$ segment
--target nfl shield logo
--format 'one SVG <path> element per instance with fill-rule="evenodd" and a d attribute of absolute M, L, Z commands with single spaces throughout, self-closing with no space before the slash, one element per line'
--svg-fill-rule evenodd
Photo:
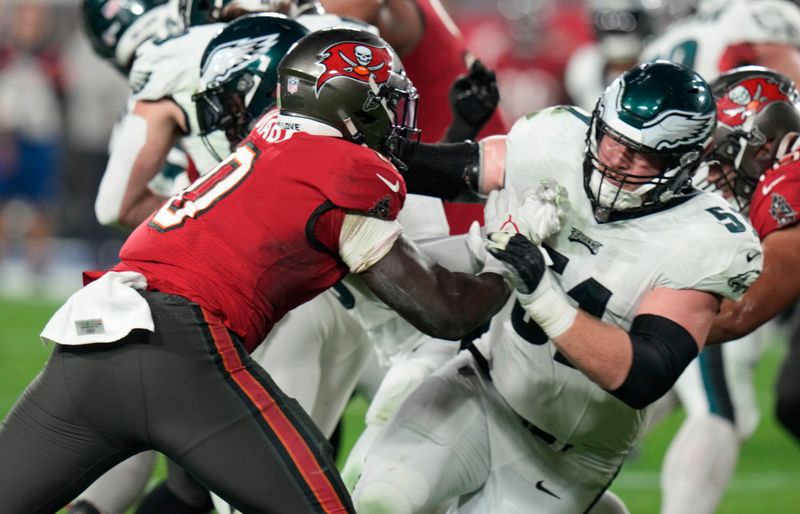
<path fill-rule="evenodd" d="M 297 92 L 298 91 L 299 81 L 297 78 L 293 77 L 289 77 L 287 83 L 287 90 L 289 94 L 293 94 Z"/>

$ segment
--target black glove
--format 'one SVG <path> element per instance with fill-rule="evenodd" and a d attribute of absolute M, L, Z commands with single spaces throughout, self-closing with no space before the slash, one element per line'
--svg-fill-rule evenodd
<path fill-rule="evenodd" d="M 467 75 L 460 75 L 452 84 L 449 93 L 449 101 L 454 118 L 453 123 L 447 130 L 446 141 L 453 142 L 476 138 L 477 134 L 494 113 L 499 101 L 499 94 L 497 86 L 495 73 L 484 66 L 479 60 L 475 60 Z"/>
<path fill-rule="evenodd" d="M 491 242 L 487 245 L 487 249 L 493 256 L 507 265 L 513 272 L 515 276 L 514 285 L 518 292 L 524 295 L 529 295 L 536 290 L 544 274 L 547 265 L 538 247 L 532 242 L 521 234 L 513 234 L 502 232 L 494 232 L 488 235 Z"/>

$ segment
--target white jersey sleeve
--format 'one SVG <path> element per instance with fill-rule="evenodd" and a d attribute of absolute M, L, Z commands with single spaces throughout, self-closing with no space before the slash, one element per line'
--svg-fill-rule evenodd
<path fill-rule="evenodd" d="M 671 257 L 666 259 L 657 280 L 657 285 L 678 289 L 691 289 L 709 292 L 737 301 L 759 276 L 762 266 L 762 251 L 758 236 L 745 218 L 733 211 L 720 196 L 705 193 L 689 202 L 693 204 L 693 221 L 687 218 L 685 223 L 680 223 L 680 218 L 666 219 L 684 227 L 680 244 L 675 245 Z"/>

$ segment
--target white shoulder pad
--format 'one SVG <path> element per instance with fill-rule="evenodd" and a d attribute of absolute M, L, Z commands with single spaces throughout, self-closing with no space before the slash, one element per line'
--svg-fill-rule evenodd
<path fill-rule="evenodd" d="M 585 111 L 573 106 L 554 106 L 528 115 L 515 122 L 507 136 L 506 147 L 506 184 L 514 187 L 518 191 L 523 191 L 538 184 L 542 178 L 549 177 L 560 183 L 565 184 L 565 174 L 577 175 L 571 171 L 581 168 L 585 146 L 585 139 L 591 118 Z"/>
<path fill-rule="evenodd" d="M 180 91 L 191 95 L 195 93 L 199 83 L 200 62 L 206 47 L 211 40 L 226 24 L 211 24 L 192 27 L 183 33 L 164 40 L 145 43 L 138 49 L 129 77 L 129 83 L 134 101 L 154 101 L 173 96 Z"/>
<path fill-rule="evenodd" d="M 658 285 L 679 289 L 693 289 L 710 292 L 736 301 L 758 277 L 762 267 L 762 251 L 759 239 L 753 228 L 743 216 L 733 211 L 721 197 L 710 193 L 703 193 L 699 196 L 672 210 L 676 210 L 675 216 L 664 216 L 666 222 L 674 224 L 676 235 L 672 255 L 666 261 L 658 281 Z"/>
<path fill-rule="evenodd" d="M 800 8 L 795 3 L 782 0 L 762 0 L 758 1 L 746 0 L 741 0 L 734 3 L 726 14 L 725 19 L 736 27 L 734 39 L 739 41 L 755 43 L 785 43 L 795 45 L 800 45 Z"/>
<path fill-rule="evenodd" d="M 366 30 L 376 35 L 380 35 L 378 29 L 374 26 L 353 18 L 342 17 L 332 14 L 304 14 L 296 18 L 295 20 L 312 32 L 326 28 L 337 27 L 342 27 Z"/>

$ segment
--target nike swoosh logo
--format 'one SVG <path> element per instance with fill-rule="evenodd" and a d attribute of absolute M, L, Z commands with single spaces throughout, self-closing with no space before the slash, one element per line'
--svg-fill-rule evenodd
<path fill-rule="evenodd" d="M 762 186 L 762 194 L 765 195 L 769 194 L 769 193 L 774 187 L 776 185 L 782 181 L 786 178 L 786 174 L 776 179 L 768 185 Z"/>
<path fill-rule="evenodd" d="M 543 480 L 541 480 L 536 483 L 536 488 L 541 491 L 554 497 L 559 500 L 561 498 L 555 494 L 551 491 L 546 488 L 543 484 Z"/>
<path fill-rule="evenodd" d="M 378 173 L 376 173 L 376 176 L 389 187 L 390 190 L 396 193 L 398 192 L 400 188 L 400 184 L 399 180 L 398 180 L 393 183 L 388 180 L 384 177 Z"/>
<path fill-rule="evenodd" d="M 753 251 L 754 252 L 749 252 L 746 256 L 746 260 L 748 263 L 758 256 L 761 255 L 761 252 Z"/>

